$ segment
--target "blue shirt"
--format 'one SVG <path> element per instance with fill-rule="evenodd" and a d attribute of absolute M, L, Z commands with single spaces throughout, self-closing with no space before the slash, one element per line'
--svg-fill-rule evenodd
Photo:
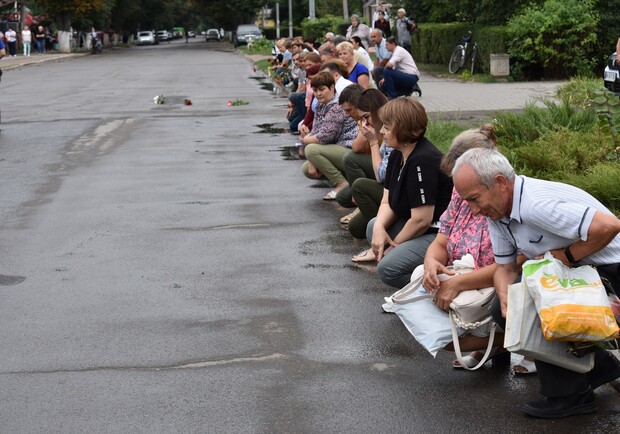
<path fill-rule="evenodd" d="M 358 82 L 358 77 L 361 75 L 365 75 L 369 76 L 369 70 L 362 64 L 358 62 L 350 73 L 348 78 L 351 82 L 356 83 Z"/>
<path fill-rule="evenodd" d="M 376 58 L 380 63 L 383 60 L 389 59 L 392 55 L 392 53 L 387 50 L 386 46 L 386 42 L 385 38 L 382 38 L 380 45 L 379 44 L 376 48 L 375 54 Z"/>
<path fill-rule="evenodd" d="M 5 49 L 5 45 L 2 40 L 1 38 L 0 40 L 0 50 Z"/>

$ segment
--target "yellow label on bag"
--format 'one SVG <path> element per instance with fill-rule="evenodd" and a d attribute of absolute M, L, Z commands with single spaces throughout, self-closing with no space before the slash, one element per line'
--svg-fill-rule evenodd
<path fill-rule="evenodd" d="M 606 306 L 588 306 L 573 304 L 562 304 L 544 308 L 539 311 L 543 333 L 546 339 L 562 341 L 598 341 L 616 338 L 620 335 L 618 326 L 611 308 Z"/>

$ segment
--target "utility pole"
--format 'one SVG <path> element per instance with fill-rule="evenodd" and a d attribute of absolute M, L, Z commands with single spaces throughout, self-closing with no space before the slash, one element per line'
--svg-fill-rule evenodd
<path fill-rule="evenodd" d="M 276 2 L 276 33 L 277 39 L 280 39 L 280 15 L 279 2 Z"/>
<path fill-rule="evenodd" d="M 309 0 L 309 20 L 313 21 L 316 19 L 315 10 L 315 0 Z"/>
<path fill-rule="evenodd" d="M 292 0 L 288 0 L 288 16 L 289 34 L 289 38 L 293 38 L 293 27 L 292 8 Z"/>
<path fill-rule="evenodd" d="M 343 0 L 343 16 L 345 20 L 349 18 L 348 5 L 348 0 Z"/>

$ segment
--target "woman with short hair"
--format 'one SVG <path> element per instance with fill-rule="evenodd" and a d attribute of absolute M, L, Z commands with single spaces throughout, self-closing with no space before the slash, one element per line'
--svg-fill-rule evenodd
<path fill-rule="evenodd" d="M 338 191 L 348 185 L 347 181 L 344 175 L 344 168 L 342 162 L 343 157 L 351 151 L 352 142 L 356 138 L 358 130 L 357 123 L 346 114 L 338 102 L 335 91 L 335 82 L 333 76 L 328 71 L 319 72 L 311 78 L 311 83 L 314 94 L 318 102 L 316 109 L 312 130 L 303 136 L 304 152 L 307 160 L 302 166 L 302 170 L 305 176 L 311 179 L 318 179 L 327 178 L 334 186 L 333 190 L 324 196 L 323 200 L 334 200 Z"/>
<path fill-rule="evenodd" d="M 349 42 L 341 42 L 337 47 L 339 58 L 346 64 L 349 74 L 349 80 L 355 83 L 357 83 L 365 89 L 369 88 L 370 82 L 370 73 L 367 67 L 358 61 L 359 57 L 356 57 L 354 46 Z"/>
<path fill-rule="evenodd" d="M 377 270 L 380 278 L 384 283 L 397 288 L 403 288 L 409 282 L 413 270 L 424 262 L 424 256 L 428 247 L 434 239 L 439 227 L 439 219 L 450 201 L 453 186 L 451 178 L 441 171 L 440 165 L 443 154 L 424 136 L 428 121 L 425 109 L 420 102 L 410 97 L 404 97 L 391 100 L 379 110 L 379 118 L 384 123 L 380 131 L 386 144 L 393 148 L 389 158 L 385 177 L 383 197 L 376 217 L 368 223 L 366 234 L 378 263 Z"/>

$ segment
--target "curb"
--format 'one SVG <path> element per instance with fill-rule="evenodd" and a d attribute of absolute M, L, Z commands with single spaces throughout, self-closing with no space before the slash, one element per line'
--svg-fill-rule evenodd
<path fill-rule="evenodd" d="M 87 53 L 54 54 L 49 55 L 37 56 L 35 55 L 25 59 L 23 56 L 14 58 L 5 58 L 0 61 L 0 67 L 5 71 L 17 69 L 23 66 L 67 59 L 86 56 L 92 54 L 89 52 Z"/>

